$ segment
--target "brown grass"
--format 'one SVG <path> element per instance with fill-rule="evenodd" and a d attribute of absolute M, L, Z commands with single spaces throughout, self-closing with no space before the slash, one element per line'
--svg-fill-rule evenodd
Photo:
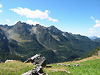
<path fill-rule="evenodd" d="M 73 63 L 78 63 L 90 60 L 100 59 L 100 56 L 91 56 L 93 57 L 89 57 L 78 61 L 73 61 Z"/>
<path fill-rule="evenodd" d="M 60 65 L 61 66 L 57 65 L 54 65 L 50 68 L 43 68 L 47 71 L 53 71 L 51 72 L 60 71 L 64 71 L 68 70 L 68 68 Z"/>

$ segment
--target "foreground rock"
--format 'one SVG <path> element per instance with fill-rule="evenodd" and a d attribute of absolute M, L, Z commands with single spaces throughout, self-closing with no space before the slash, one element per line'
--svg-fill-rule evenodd
<path fill-rule="evenodd" d="M 6 59 L 5 63 L 9 62 L 10 61 L 10 62 L 15 60 L 7 60 Z"/>
<path fill-rule="evenodd" d="M 46 65 L 46 58 L 42 56 L 40 55 L 42 54 L 36 54 L 36 55 L 32 57 L 25 61 L 25 63 L 30 62 L 33 64 L 35 64 L 35 68 L 30 71 L 27 72 L 21 75 L 47 75 L 47 74 L 43 72 L 43 67 L 47 66 Z"/>

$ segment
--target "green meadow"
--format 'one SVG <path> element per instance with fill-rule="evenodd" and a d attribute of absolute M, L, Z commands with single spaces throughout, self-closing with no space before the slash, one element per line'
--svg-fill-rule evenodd
<path fill-rule="evenodd" d="M 49 74 L 50 75 L 100 75 L 100 57 L 92 57 L 88 58 L 77 61 L 63 62 L 59 64 L 66 64 L 66 65 L 70 64 L 70 66 L 57 65 L 57 63 L 51 64 L 47 64 L 53 67 L 49 68 L 45 68 L 43 69 L 45 73 Z M 20 75 L 34 68 L 34 67 L 35 66 L 30 63 L 23 63 L 19 61 L 10 61 L 6 63 L 0 63 L 0 75 Z M 80 64 L 80 66 L 77 66 L 73 67 L 74 64 Z M 65 72 L 67 71 L 71 72 L 69 73 Z"/>

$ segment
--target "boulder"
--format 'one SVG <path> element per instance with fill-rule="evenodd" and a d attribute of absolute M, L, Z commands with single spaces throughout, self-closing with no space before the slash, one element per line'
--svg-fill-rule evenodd
<path fill-rule="evenodd" d="M 27 72 L 21 75 L 47 75 L 47 74 L 43 72 L 43 67 L 47 66 L 46 65 L 46 58 L 42 56 L 40 55 L 42 54 L 37 54 L 35 55 L 24 62 L 24 63 L 31 62 L 33 64 L 35 64 L 35 68 L 30 71 Z"/>

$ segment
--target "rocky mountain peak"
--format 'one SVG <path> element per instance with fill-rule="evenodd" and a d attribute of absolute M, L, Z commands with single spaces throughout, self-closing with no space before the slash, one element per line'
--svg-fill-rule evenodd
<path fill-rule="evenodd" d="M 24 22 L 19 21 L 14 25 L 30 25 Z"/>
<path fill-rule="evenodd" d="M 21 24 L 21 21 L 19 21 L 15 24 Z"/>
<path fill-rule="evenodd" d="M 63 32 L 55 27 L 56 26 L 50 25 L 52 26 L 48 27 L 48 31 L 49 30 L 53 32 L 56 32 L 61 33 Z"/>
<path fill-rule="evenodd" d="M 41 26 L 38 24 L 36 24 L 36 26 Z"/>

